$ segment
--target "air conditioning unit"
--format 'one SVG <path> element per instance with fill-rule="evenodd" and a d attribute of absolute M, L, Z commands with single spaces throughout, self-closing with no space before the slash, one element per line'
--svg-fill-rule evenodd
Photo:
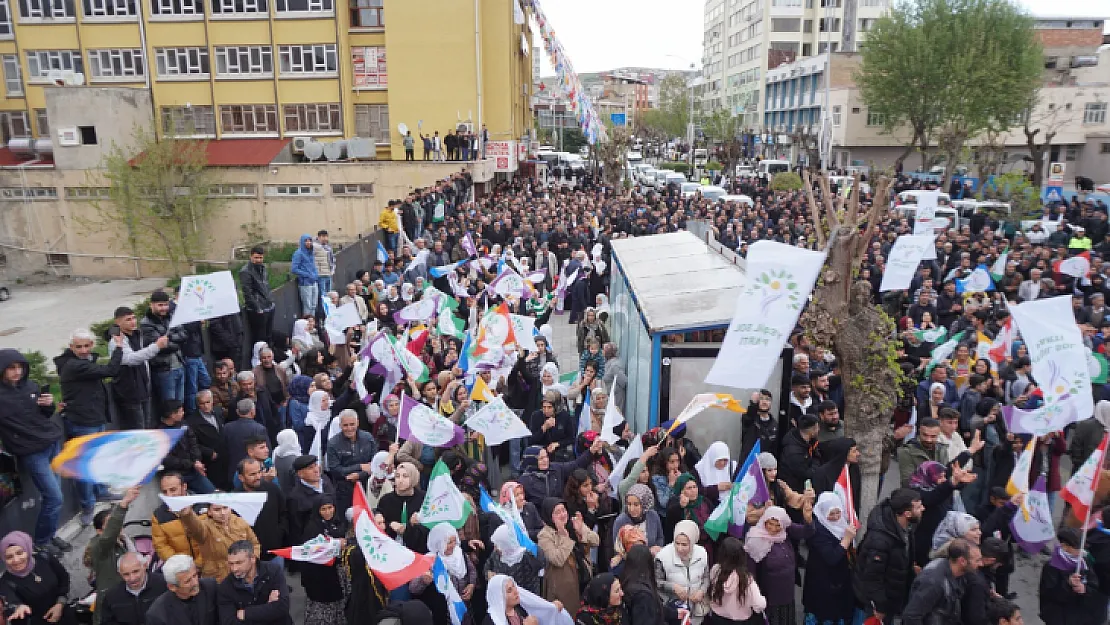
<path fill-rule="evenodd" d="M 80 145 L 80 137 L 77 127 L 73 126 L 58 128 L 56 132 L 58 140 L 58 145 L 61 147 L 68 147 Z"/>
<path fill-rule="evenodd" d="M 294 137 L 292 141 L 291 148 L 293 154 L 300 155 L 304 154 L 305 147 L 314 140 L 310 137 L 306 137 L 300 136 L 298 137 Z"/>

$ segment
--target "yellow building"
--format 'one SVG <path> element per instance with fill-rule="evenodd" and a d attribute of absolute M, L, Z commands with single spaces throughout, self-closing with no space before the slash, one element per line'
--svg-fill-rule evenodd
<path fill-rule="evenodd" d="M 280 137 L 367 137 L 376 140 L 378 159 L 405 158 L 398 123 L 405 123 L 416 139 L 416 159 L 423 157 L 419 133 L 444 135 L 467 122 L 476 133 L 485 123 L 490 141 L 519 140 L 531 127 L 531 33 L 517 0 L 350 0 L 336 6 L 337 0 L 0 0 L 0 59 L 5 87 L 0 99 L 0 130 L 4 140 L 48 140 L 56 146 L 59 138 L 51 135 L 43 86 L 63 84 L 149 89 L 158 133 L 222 139 Z M 95 136 L 69 139 L 96 142 Z"/>

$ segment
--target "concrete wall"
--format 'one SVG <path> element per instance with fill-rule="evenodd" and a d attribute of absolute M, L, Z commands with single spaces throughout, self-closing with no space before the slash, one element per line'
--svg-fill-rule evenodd
<path fill-rule="evenodd" d="M 105 156 L 111 151 L 113 142 L 126 146 L 131 145 L 136 130 L 140 128 L 148 132 L 152 129 L 153 114 L 151 92 L 147 90 L 119 87 L 110 88 L 92 87 L 85 88 L 63 87 L 45 87 L 44 91 L 48 119 L 51 120 L 55 162 L 58 169 L 90 169 L 99 167 Z M 95 132 L 95 145 L 61 146 L 58 141 L 58 131 L 67 127 L 92 127 Z"/>

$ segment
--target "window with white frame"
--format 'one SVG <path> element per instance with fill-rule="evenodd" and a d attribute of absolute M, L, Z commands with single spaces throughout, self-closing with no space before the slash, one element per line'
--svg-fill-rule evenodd
<path fill-rule="evenodd" d="M 145 75 L 145 69 L 142 49 L 100 49 L 88 51 L 89 59 L 89 68 L 92 81 L 132 81 Z"/>
<path fill-rule="evenodd" d="M 5 84 L 5 92 L 7 96 L 22 96 L 24 93 L 21 66 L 17 55 L 2 55 L 2 65 Z"/>
<path fill-rule="evenodd" d="M 1077 160 L 1079 151 L 1077 146 L 1067 146 L 1065 152 L 1065 161 L 1072 162 Z"/>
<path fill-rule="evenodd" d="M 13 35 L 12 15 L 8 0 L 0 0 L 0 38 L 7 38 Z"/>
<path fill-rule="evenodd" d="M 268 184 L 264 186 L 264 195 L 267 197 L 288 198 L 299 197 L 318 197 L 322 195 L 322 185 L 295 185 L 273 184 Z"/>
<path fill-rule="evenodd" d="M 268 14 L 268 9 L 266 0 L 212 0 L 211 6 L 213 16 L 247 15 L 255 14 Z"/>
<path fill-rule="evenodd" d="M 388 83 L 386 52 L 385 47 L 351 47 L 353 69 L 354 89 L 378 89 L 387 87 Z"/>
<path fill-rule="evenodd" d="M 337 53 L 336 44 L 308 44 L 306 45 L 285 45 L 279 46 L 279 68 L 281 76 L 309 75 L 307 76 L 334 74 L 338 71 Z"/>
<path fill-rule="evenodd" d="M 223 134 L 276 134 L 280 132 L 276 105 L 228 105 L 220 106 L 220 121 Z"/>
<path fill-rule="evenodd" d="M 332 184 L 331 189 L 332 195 L 341 196 L 373 196 L 373 183 L 345 183 L 343 184 Z"/>
<path fill-rule="evenodd" d="M 24 20 L 74 19 L 76 14 L 75 0 L 19 0 L 20 16 Z"/>
<path fill-rule="evenodd" d="M 286 133 L 342 133 L 342 115 L 339 103 L 310 103 L 308 104 L 288 104 L 283 106 L 283 113 Z"/>
<path fill-rule="evenodd" d="M 178 47 L 176 48 L 155 48 L 157 74 L 160 79 L 207 79 L 210 73 L 209 53 L 206 47 Z"/>
<path fill-rule="evenodd" d="M 200 106 L 194 105 L 187 107 L 162 107 L 161 112 L 163 133 L 167 136 L 205 136 L 214 137 L 216 133 L 216 124 L 213 106 Z"/>
<path fill-rule="evenodd" d="M 871 30 L 877 20 L 874 18 L 865 18 L 859 20 L 859 32 L 867 32 Z"/>
<path fill-rule="evenodd" d="M 208 190 L 207 196 L 211 198 L 256 198 L 258 194 L 256 185 L 252 184 L 220 184 L 210 186 Z"/>
<path fill-rule="evenodd" d="M 50 138 L 50 134 L 49 121 L 46 109 L 35 109 L 34 111 L 37 136 L 44 138 Z"/>
<path fill-rule="evenodd" d="M 1107 103 L 1103 102 L 1090 102 L 1085 104 L 1083 124 L 1102 124 L 1106 122 L 1107 116 Z"/>
<path fill-rule="evenodd" d="M 355 135 L 360 137 L 373 138 L 377 144 L 390 144 L 390 131 L 388 105 L 382 104 L 355 104 Z"/>
<path fill-rule="evenodd" d="M 202 0 L 151 0 L 151 9 L 152 17 L 174 18 L 203 19 L 204 11 Z"/>
<path fill-rule="evenodd" d="M 31 129 L 28 116 L 25 111 L 5 111 L 0 114 L 0 130 L 4 143 L 16 138 L 31 138 Z"/>
<path fill-rule="evenodd" d="M 136 0 L 83 0 L 83 15 L 87 18 L 107 18 L 132 17 L 137 15 L 137 5 Z"/>
<path fill-rule="evenodd" d="M 839 127 L 841 124 L 841 116 L 842 110 L 840 105 L 836 105 L 832 107 L 832 125 L 835 127 Z"/>
<path fill-rule="evenodd" d="M 58 195 L 56 187 L 0 187 L 0 200 L 48 200 L 57 199 Z"/>
<path fill-rule="evenodd" d="M 832 18 L 828 19 L 824 18 L 819 18 L 819 32 L 840 31 L 840 18 Z"/>
<path fill-rule="evenodd" d="M 350 23 L 352 28 L 380 28 L 384 27 L 384 0 L 349 0 L 350 12 Z"/>
<path fill-rule="evenodd" d="M 217 65 L 216 75 L 225 77 L 248 76 L 269 77 L 273 74 L 272 55 L 272 48 L 268 46 L 219 46 L 215 48 Z"/>
<path fill-rule="evenodd" d="M 92 201 L 106 199 L 110 198 L 110 187 L 64 187 L 64 195 L 67 200 L 82 201 Z"/>
<path fill-rule="evenodd" d="M 885 115 L 875 112 L 868 110 L 867 116 L 866 125 L 871 127 L 880 126 L 884 125 L 885 121 Z"/>
<path fill-rule="evenodd" d="M 334 0 L 276 0 L 276 9 L 279 14 L 284 13 L 330 13 L 334 12 Z"/>
<path fill-rule="evenodd" d="M 26 53 L 29 82 L 44 83 L 49 82 L 49 73 L 53 70 L 80 72 L 84 71 L 81 55 L 78 50 L 28 50 Z"/>

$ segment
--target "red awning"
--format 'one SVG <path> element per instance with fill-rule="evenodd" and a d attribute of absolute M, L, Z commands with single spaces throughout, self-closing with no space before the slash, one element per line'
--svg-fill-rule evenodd
<path fill-rule="evenodd" d="M 239 139 L 207 140 L 205 144 L 205 150 L 208 167 L 237 167 L 266 166 L 272 163 L 277 156 L 289 141 L 288 139 L 272 138 L 245 138 Z M 133 165 L 141 160 L 142 153 L 129 161 Z"/>

